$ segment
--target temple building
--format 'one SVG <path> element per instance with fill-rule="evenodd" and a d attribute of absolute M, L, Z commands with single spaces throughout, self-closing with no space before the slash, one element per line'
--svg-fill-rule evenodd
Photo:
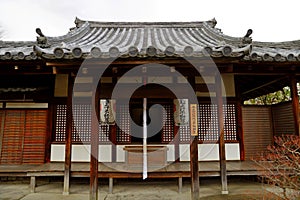
<path fill-rule="evenodd" d="M 37 28 L 37 41 L 0 41 L 0 176 L 6 176 L 8 172 L 31 177 L 32 191 L 35 186 L 35 176 L 64 176 L 64 193 L 69 194 L 70 177 L 90 177 L 91 183 L 90 196 L 97 198 L 98 177 L 109 178 L 110 189 L 112 193 L 113 178 L 139 177 L 146 171 L 148 178 L 162 178 L 167 177 L 178 178 L 180 189 L 183 177 L 191 177 L 191 188 L 193 199 L 199 197 L 199 176 L 220 176 L 222 187 L 221 192 L 227 194 L 227 175 L 256 175 L 257 171 L 251 162 L 252 158 L 272 144 L 273 136 L 284 134 L 299 135 L 299 103 L 297 85 L 300 69 L 300 41 L 278 42 L 259 42 L 251 39 L 252 30 L 245 30 L 245 36 L 233 37 L 226 35 L 216 27 L 216 19 L 200 22 L 107 22 L 86 21 L 76 18 L 75 25 L 66 35 L 51 37 Z M 289 101 L 272 105 L 245 105 L 244 101 L 279 90 L 287 86 L 291 87 L 291 97 Z M 20 165 L 20 171 L 15 171 L 8 166 Z M 145 166 L 145 148 L 148 153 Z M 77 170 L 76 165 L 84 167 Z"/>

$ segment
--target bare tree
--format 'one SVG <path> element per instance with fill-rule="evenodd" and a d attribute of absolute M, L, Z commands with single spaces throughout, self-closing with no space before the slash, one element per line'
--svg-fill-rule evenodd
<path fill-rule="evenodd" d="M 282 136 L 274 138 L 274 145 L 267 146 L 267 151 L 262 153 L 262 154 L 253 160 L 264 170 L 261 176 L 263 181 L 267 181 L 268 183 L 276 186 L 282 189 L 281 196 L 285 199 L 295 199 L 300 196 L 300 137 L 295 135 L 282 135 Z"/>

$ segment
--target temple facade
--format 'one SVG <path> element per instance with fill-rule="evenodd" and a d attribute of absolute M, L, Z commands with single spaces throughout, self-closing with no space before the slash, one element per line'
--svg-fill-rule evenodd
<path fill-rule="evenodd" d="M 72 162 L 85 162 L 91 165 L 90 178 L 97 178 L 97 162 L 135 164 L 143 159 L 130 156 L 130 152 L 143 151 L 143 144 L 161 154 L 148 154 L 148 165 L 156 164 L 163 168 L 171 163 L 190 162 L 192 179 L 196 186 L 197 180 L 198 161 L 218 161 L 220 165 L 220 175 L 222 179 L 222 191 L 227 192 L 226 169 L 226 161 L 245 161 L 250 160 L 272 143 L 274 135 L 289 134 L 299 135 L 299 103 L 297 85 L 300 68 L 300 41 L 280 42 L 258 42 L 251 39 L 252 30 L 245 30 L 245 36 L 233 37 L 224 34 L 216 26 L 216 20 L 200 22 L 168 22 L 164 23 L 104 22 L 86 21 L 76 18 L 75 25 L 65 36 L 49 37 L 37 28 L 37 41 L 0 41 L 0 165 L 42 164 L 56 162 L 65 162 L 64 174 L 65 180 L 64 192 L 68 193 L 68 182 Z M 291 89 L 290 101 L 274 105 L 256 106 L 244 105 L 244 101 L 279 90 L 288 85 Z M 148 124 L 146 134 L 142 126 Z"/>

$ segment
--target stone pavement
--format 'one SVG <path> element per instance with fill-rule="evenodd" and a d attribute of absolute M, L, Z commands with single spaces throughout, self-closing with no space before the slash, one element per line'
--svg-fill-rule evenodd
<path fill-rule="evenodd" d="M 189 179 L 184 179 L 182 193 L 179 194 L 177 190 L 177 180 L 163 180 L 162 181 L 152 180 L 145 181 L 139 180 L 118 180 L 115 184 L 113 194 L 108 194 L 108 184 L 100 182 L 99 189 L 99 200 L 141 200 L 139 199 L 148 200 L 177 200 L 190 199 L 190 186 Z M 70 189 L 70 195 L 62 195 L 62 191 L 63 185 L 61 181 L 55 181 L 47 182 L 49 181 L 38 182 L 38 185 L 36 189 L 36 193 L 30 193 L 29 184 L 20 182 L 0 182 L 0 200 L 41 200 L 39 199 L 47 200 L 76 200 L 89 199 L 89 184 L 87 179 L 86 182 L 72 182 Z M 243 197 L 243 199 L 255 199 L 250 197 L 254 195 L 263 197 L 257 199 L 261 199 L 268 193 L 265 186 L 252 180 L 246 180 L 238 178 L 229 181 L 229 195 L 221 196 L 220 193 L 220 182 L 218 178 L 200 179 L 200 197 L 206 200 L 208 196 L 218 196 L 222 198 L 209 198 L 212 199 L 235 199 L 230 196 L 239 195 Z"/>

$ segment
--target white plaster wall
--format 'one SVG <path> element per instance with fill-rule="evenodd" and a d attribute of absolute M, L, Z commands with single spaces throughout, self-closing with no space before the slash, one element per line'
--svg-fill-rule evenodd
<path fill-rule="evenodd" d="M 71 160 L 74 162 L 89 162 L 90 160 L 90 145 L 72 145 L 72 149 Z M 51 153 L 50 160 L 53 161 L 57 161 L 55 162 L 62 161 L 62 163 L 65 159 L 65 145 L 63 144 L 52 144 L 51 147 Z M 111 154 L 112 150 L 111 145 L 99 145 L 99 156 L 98 158 L 100 162 L 111 162 Z"/>
<path fill-rule="evenodd" d="M 219 160 L 219 151 L 218 144 L 198 144 L 198 155 L 200 161 L 210 161 Z M 90 145 L 72 145 L 72 153 L 71 157 L 72 161 L 77 162 L 90 162 Z M 51 161 L 65 161 L 65 145 L 61 144 L 52 144 L 51 147 L 51 158 L 50 156 Z M 227 160 L 240 160 L 240 156 L 239 145 L 238 143 L 229 143 L 225 145 L 226 157 Z M 111 162 L 112 149 L 112 145 L 99 145 L 99 162 Z M 179 147 L 180 161 L 190 161 L 189 144 L 180 144 Z M 116 158 L 117 162 L 125 162 L 125 152 L 123 149 L 125 145 L 117 145 L 116 150 Z M 167 161 L 175 161 L 175 149 L 174 145 L 165 145 L 168 147 L 167 156 Z"/>
<path fill-rule="evenodd" d="M 212 161 L 219 160 L 219 149 L 218 144 L 199 144 L 198 147 L 198 151 L 199 161 Z M 239 145 L 238 143 L 227 143 L 229 144 L 225 144 L 226 160 L 240 160 L 240 156 Z M 190 161 L 190 155 L 189 144 L 180 144 L 179 148 L 180 156 L 180 161 Z"/>
<path fill-rule="evenodd" d="M 72 145 L 72 151 L 71 160 L 77 162 L 90 162 L 90 145 Z"/>
<path fill-rule="evenodd" d="M 237 143 L 227 143 L 229 144 L 225 144 L 226 150 L 225 148 L 226 154 L 226 160 L 240 160 L 240 151 L 239 144 Z"/>
<path fill-rule="evenodd" d="M 125 151 L 122 149 L 126 146 L 124 145 L 117 145 L 116 148 L 116 161 L 119 162 L 125 162 Z"/>
<path fill-rule="evenodd" d="M 175 161 L 175 146 L 173 145 L 166 145 L 168 149 L 167 154 L 167 161 L 171 161 L 171 162 Z"/>
<path fill-rule="evenodd" d="M 52 144 L 51 146 L 51 150 L 50 161 L 64 161 L 65 159 L 65 145 L 57 144 Z"/>
<path fill-rule="evenodd" d="M 218 144 L 199 144 L 198 147 L 198 157 L 200 161 L 204 161 L 219 160 L 219 151 Z"/>
<path fill-rule="evenodd" d="M 190 159 L 190 155 L 189 151 L 190 153 L 189 148 L 189 144 L 181 144 L 180 143 L 179 148 L 180 161 L 189 161 Z"/>
<path fill-rule="evenodd" d="M 112 160 L 111 161 L 112 155 L 112 146 L 110 145 L 99 145 L 99 161 L 102 162 L 111 162 Z"/>

